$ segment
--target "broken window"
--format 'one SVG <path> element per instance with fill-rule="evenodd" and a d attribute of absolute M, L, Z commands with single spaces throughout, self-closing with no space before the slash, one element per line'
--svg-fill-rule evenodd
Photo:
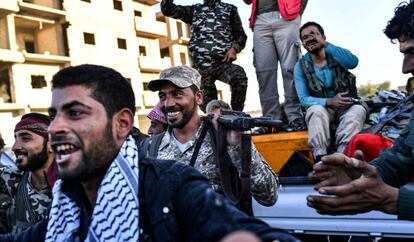
<path fill-rule="evenodd" d="M 113 0 L 114 9 L 121 11 L 123 10 L 122 3 L 122 1 L 118 0 Z"/>
<path fill-rule="evenodd" d="M 177 26 L 177 30 L 178 36 L 179 38 L 183 37 L 183 32 L 182 23 L 181 22 L 177 22 L 176 24 Z"/>
<path fill-rule="evenodd" d="M 148 88 L 149 83 L 147 82 L 143 82 L 143 90 L 146 91 L 150 91 L 149 86 Z"/>
<path fill-rule="evenodd" d="M 126 39 L 117 38 L 118 48 L 121 49 L 127 49 L 127 44 Z"/>
<path fill-rule="evenodd" d="M 137 17 L 142 17 L 142 12 L 137 10 L 134 10 L 134 15 Z"/>
<path fill-rule="evenodd" d="M 84 32 L 84 43 L 86 44 L 95 45 L 95 35 L 91 33 L 88 33 Z"/>
<path fill-rule="evenodd" d="M 181 64 L 184 65 L 186 65 L 186 54 L 181 52 L 180 55 Z"/>
<path fill-rule="evenodd" d="M 161 58 L 170 57 L 169 48 L 167 47 L 168 48 L 164 48 L 160 50 L 160 52 Z"/>
<path fill-rule="evenodd" d="M 0 72 L 0 103 L 10 103 L 12 102 L 10 84 L 9 73 L 7 69 Z"/>
<path fill-rule="evenodd" d="M 140 56 L 147 56 L 146 49 L 146 47 L 144 46 L 139 46 L 139 50 Z"/>
<path fill-rule="evenodd" d="M 25 45 L 25 49 L 27 53 L 36 53 L 35 50 L 35 45 L 34 41 L 27 40 L 26 39 L 24 43 Z"/>
<path fill-rule="evenodd" d="M 44 76 L 42 75 L 31 75 L 31 85 L 33 89 L 40 89 L 47 86 L 47 84 Z"/>

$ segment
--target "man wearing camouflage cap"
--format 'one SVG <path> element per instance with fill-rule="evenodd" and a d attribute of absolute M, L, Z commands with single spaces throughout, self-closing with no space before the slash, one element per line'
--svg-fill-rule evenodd
<path fill-rule="evenodd" d="M 205 97 L 201 107 L 204 112 L 208 102 L 217 98 L 217 91 L 214 81 L 219 80 L 230 85 L 232 94 L 231 99 L 231 106 L 233 110 L 242 111 L 243 109 L 246 96 L 247 84 L 247 77 L 244 70 L 241 66 L 231 63 L 237 59 L 237 55 L 245 46 L 247 37 L 243 29 L 240 17 L 235 6 L 230 4 L 221 2 L 221 0 L 204 0 L 203 4 L 198 4 L 187 6 L 175 5 L 173 0 L 163 0 L 161 3 L 161 9 L 164 15 L 173 18 L 180 19 L 184 22 L 191 25 L 192 35 L 189 44 L 189 50 L 192 56 L 193 66 L 201 73 L 201 89 L 204 93 Z"/>
<path fill-rule="evenodd" d="M 47 213 L 47 209 L 52 199 L 51 188 L 52 184 L 46 175 L 54 160 L 48 141 L 48 135 L 47 130 L 50 123 L 48 116 L 37 113 L 30 113 L 24 115 L 15 127 L 15 142 L 12 147 L 12 149 L 16 157 L 16 163 L 18 170 L 8 167 L 3 167 L 0 171 L 0 178 L 7 186 L 8 192 L 14 202 L 8 213 L 10 218 L 9 225 L 13 227 L 13 233 L 17 233 L 27 228 L 43 219 Z"/>
<path fill-rule="evenodd" d="M 198 107 L 204 100 L 204 95 L 200 88 L 200 81 L 201 77 L 197 70 L 186 66 L 180 66 L 167 69 L 161 72 L 159 79 L 151 81 L 148 86 L 150 90 L 157 91 L 160 101 L 161 109 L 165 114 L 169 126 L 166 132 L 152 137 L 142 144 L 143 150 L 151 157 L 161 159 L 178 160 L 194 167 L 209 179 L 215 191 L 223 192 L 218 168 L 216 164 L 214 149 L 214 138 L 216 131 L 212 124 L 198 115 Z M 277 199 L 277 192 L 278 182 L 277 177 L 270 167 L 252 143 L 251 184 L 251 191 L 254 198 L 260 203 L 266 206 L 273 205 Z M 241 164 L 240 143 L 228 147 L 228 153 L 232 161 L 240 172 Z M 158 148 L 153 146 L 158 143 Z"/>

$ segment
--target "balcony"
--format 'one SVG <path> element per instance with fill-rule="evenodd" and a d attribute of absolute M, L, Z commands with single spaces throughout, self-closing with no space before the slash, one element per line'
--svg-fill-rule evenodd
<path fill-rule="evenodd" d="M 10 50 L 6 49 L 0 49 L 0 63 L 3 62 L 19 63 L 23 63 L 24 62 L 24 58 L 23 54 L 17 51 Z"/>
<path fill-rule="evenodd" d="M 152 6 L 161 2 L 161 0 L 133 0 L 136 2 L 151 6 Z"/>
<path fill-rule="evenodd" d="M 25 14 L 52 19 L 60 19 L 65 17 L 66 16 L 66 12 L 62 10 L 62 8 L 59 3 L 54 1 L 24 0 L 19 0 L 20 13 L 24 15 Z"/>
<path fill-rule="evenodd" d="M 19 7 L 17 3 L 17 0 L 0 0 L 0 17 L 1 17 L 8 14 L 12 12 L 17 12 L 19 11 Z"/>
<path fill-rule="evenodd" d="M 64 37 L 62 33 L 62 26 L 55 20 L 48 19 L 23 15 L 15 15 L 16 34 L 16 38 L 18 49 L 23 55 L 26 62 L 32 62 L 54 64 L 65 64 L 70 62 L 70 57 L 66 56 L 66 47 L 64 43 Z"/>
<path fill-rule="evenodd" d="M 29 53 L 28 54 L 27 52 L 23 54 L 26 62 L 33 62 L 49 64 L 65 64 L 70 63 L 71 60 L 70 57 L 65 56 L 51 55 L 47 53 L 47 52 L 43 54 Z"/>
<path fill-rule="evenodd" d="M 161 71 L 170 67 L 171 67 L 171 59 L 168 57 L 157 59 L 153 57 L 145 56 L 140 56 L 139 59 L 139 67 L 141 71 L 148 72 L 161 72 Z"/>
<path fill-rule="evenodd" d="M 139 17 L 135 17 L 135 28 L 138 36 L 140 36 L 150 38 L 156 38 L 165 37 L 168 35 L 166 23 L 145 18 Z"/>

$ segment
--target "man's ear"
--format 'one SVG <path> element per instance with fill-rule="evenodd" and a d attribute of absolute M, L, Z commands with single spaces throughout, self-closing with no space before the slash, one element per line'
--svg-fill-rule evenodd
<path fill-rule="evenodd" d="M 119 140 L 119 141 L 123 142 L 128 135 L 132 129 L 134 120 L 134 117 L 132 113 L 129 109 L 125 108 L 123 108 L 115 114 L 114 115 L 112 119 L 112 126 L 115 140 Z"/>
<path fill-rule="evenodd" d="M 199 90 L 195 93 L 195 100 L 197 104 L 197 105 L 201 105 L 204 101 L 204 95 L 203 91 Z"/>

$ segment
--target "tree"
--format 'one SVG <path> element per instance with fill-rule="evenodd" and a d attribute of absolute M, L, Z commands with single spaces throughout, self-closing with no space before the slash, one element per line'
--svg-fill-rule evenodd
<path fill-rule="evenodd" d="M 378 84 L 373 83 L 370 81 L 369 80 L 366 84 L 362 84 L 358 86 L 358 91 L 359 95 L 363 97 L 375 95 L 378 90 L 384 90 L 389 91 L 391 87 L 391 81 L 388 80 Z"/>

